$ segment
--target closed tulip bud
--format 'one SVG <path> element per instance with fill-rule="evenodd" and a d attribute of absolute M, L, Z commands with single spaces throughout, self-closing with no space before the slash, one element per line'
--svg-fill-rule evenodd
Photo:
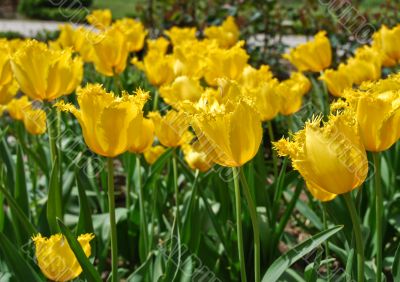
<path fill-rule="evenodd" d="M 189 167 L 194 170 L 198 170 L 202 172 L 206 172 L 207 171 L 211 168 L 213 164 L 212 162 L 204 151 L 196 150 L 193 146 L 186 144 L 181 147 L 183 148 L 182 149 L 184 154 L 184 158 Z"/>
<path fill-rule="evenodd" d="M 27 96 L 23 96 L 22 98 L 16 99 L 11 100 L 6 106 L 5 108 L 8 112 L 12 119 L 22 121 L 24 118 L 24 113 L 28 111 L 32 110 L 32 105 Z"/>
<path fill-rule="evenodd" d="M 148 32 L 145 29 L 142 23 L 139 21 L 132 19 L 128 18 L 124 18 L 116 21 L 114 25 L 121 29 L 125 35 L 126 40 L 128 45 L 128 51 L 132 52 L 136 52 L 142 50 L 144 46 L 145 37 L 146 37 Z"/>
<path fill-rule="evenodd" d="M 107 9 L 99 9 L 97 10 L 93 10 L 86 18 L 89 24 L 100 30 L 104 30 L 111 25 L 112 19 L 112 15 L 111 10 Z"/>
<path fill-rule="evenodd" d="M 191 134 L 188 131 L 189 124 L 185 113 L 181 112 L 182 111 L 178 112 L 174 110 L 169 110 L 165 116 L 161 116 L 159 112 L 153 112 L 149 113 L 149 118 L 153 121 L 155 128 L 155 134 L 158 139 L 163 146 L 168 147 L 177 147 L 189 142 L 192 138 Z"/>
<path fill-rule="evenodd" d="M 136 57 L 132 59 L 131 63 L 144 72 L 145 72 L 147 78 L 152 85 L 158 87 L 164 84 L 170 83 L 174 79 L 173 65 L 173 61 L 172 57 L 168 55 L 164 55 L 156 52 L 149 52 L 144 58 L 143 62 L 138 61 Z"/>
<path fill-rule="evenodd" d="M 31 109 L 33 110 L 24 111 L 23 122 L 26 129 L 30 134 L 35 135 L 40 135 L 45 133 L 47 128 L 46 121 L 46 114 L 43 110 L 39 109 Z"/>
<path fill-rule="evenodd" d="M 240 33 L 238 27 L 235 22 L 234 17 L 230 16 L 225 19 L 221 26 L 211 26 L 205 29 L 204 33 L 207 38 L 216 40 L 221 48 L 229 48 L 236 44 L 239 38 Z"/>
<path fill-rule="evenodd" d="M 40 234 L 32 238 L 35 246 L 35 254 L 39 267 L 44 275 L 49 279 L 53 281 L 61 281 L 61 282 L 73 280 L 81 274 L 82 269 L 67 241 L 62 234 L 53 235 L 49 238 L 42 237 Z M 90 241 L 94 238 L 94 234 L 82 234 L 77 239 L 87 257 L 91 256 L 91 250 Z"/>
<path fill-rule="evenodd" d="M 104 32 L 97 35 L 96 38 L 91 38 L 94 42 L 93 46 L 95 55 L 94 64 L 97 71 L 106 76 L 113 76 L 121 73 L 125 70 L 129 53 L 128 44 L 126 40 L 125 35 L 118 27 L 113 26 Z"/>
<path fill-rule="evenodd" d="M 395 66 L 400 60 L 400 52 L 399 48 L 400 44 L 400 24 L 390 30 L 386 25 L 382 25 L 381 29 L 374 33 L 372 46 L 380 53 L 382 54 L 382 64 L 387 67 Z"/>
<path fill-rule="evenodd" d="M 47 101 L 51 101 L 65 95 L 72 93 L 82 81 L 83 71 L 83 65 L 82 60 L 78 57 L 72 58 L 72 54 L 71 50 L 50 50 L 44 43 L 40 43 L 34 40 L 28 40 L 12 57 L 11 64 L 16 79 L 23 93 L 34 100 Z"/>
<path fill-rule="evenodd" d="M 244 43 L 243 41 L 237 43 L 233 48 L 227 49 L 214 48 L 210 50 L 207 59 L 206 58 L 207 66 L 205 72 L 205 80 L 209 85 L 214 86 L 218 84 L 218 78 L 226 78 L 231 80 L 235 80 L 239 79 L 242 74 L 244 69 L 247 65 L 248 55 L 242 47 Z"/>
<path fill-rule="evenodd" d="M 160 37 L 156 39 L 147 40 L 147 44 L 148 52 L 154 52 L 162 54 L 165 54 L 167 51 L 170 43 L 167 39 L 163 37 Z"/>
<path fill-rule="evenodd" d="M 138 115 L 142 115 L 142 109 L 149 96 L 148 93 L 138 90 L 135 95 L 129 95 L 126 93 L 122 93 L 122 97 L 118 97 L 112 93 L 107 93 L 101 85 L 89 85 L 84 88 L 78 89 L 77 94 L 79 109 L 70 104 L 66 104 L 61 101 L 55 105 L 60 110 L 71 112 L 78 120 L 82 129 L 85 142 L 91 150 L 99 155 L 112 158 L 125 152 L 132 146 L 131 142 L 136 119 Z"/>
<path fill-rule="evenodd" d="M 386 150 L 392 146 L 400 137 L 400 130 L 399 126 L 400 120 L 400 75 L 396 74 L 386 79 L 375 82 L 366 82 L 361 85 L 359 89 L 349 89 L 345 91 L 344 97 L 348 100 L 354 111 L 359 124 L 361 137 L 365 147 L 369 151 L 377 152 Z"/>
<path fill-rule="evenodd" d="M 182 43 L 188 41 L 196 40 L 196 28 L 187 28 L 175 27 L 175 26 L 170 29 L 166 31 L 165 32 L 165 33 L 169 38 L 171 40 L 173 47 L 177 46 Z"/>
<path fill-rule="evenodd" d="M 281 100 L 281 104 L 280 113 L 283 115 L 290 115 L 295 113 L 301 109 L 302 103 L 302 99 L 305 94 L 307 94 L 311 86 L 311 82 L 303 74 L 298 72 L 299 73 L 293 73 L 290 78 L 280 83 L 276 88 L 276 90 Z"/>
<path fill-rule="evenodd" d="M 282 139 L 274 143 L 275 148 L 280 156 L 289 156 L 292 162 L 293 168 L 299 172 L 305 180 L 307 187 L 313 196 L 319 200 L 323 201 L 327 201 L 331 200 L 340 194 L 344 194 L 353 190 L 360 186 L 365 181 L 368 171 L 368 163 L 366 153 L 359 134 L 358 125 L 353 113 L 342 100 L 331 107 L 332 113 L 327 121 L 321 128 L 322 117 L 313 118 L 313 120 L 306 122 L 304 129 L 294 134 L 293 140 Z"/>
<path fill-rule="evenodd" d="M 333 95 L 337 97 L 342 97 L 343 95 L 343 91 L 347 88 L 348 88 L 352 87 L 353 83 L 352 73 L 351 73 L 346 65 L 342 64 L 340 64 L 338 69 L 336 70 L 329 69 L 325 71 L 324 72 L 319 78 L 321 80 L 325 83 L 327 87 L 329 92 Z"/>
<path fill-rule="evenodd" d="M 300 71 L 306 71 L 319 72 L 327 68 L 331 65 L 332 58 L 332 54 L 331 45 L 329 40 L 326 35 L 326 31 L 320 31 L 315 35 L 314 40 L 299 45 L 295 48 L 290 50 L 289 54 L 284 54 L 283 57 L 288 60 Z"/>
<path fill-rule="evenodd" d="M 193 102 L 197 102 L 201 96 L 204 90 L 201 86 L 199 80 L 185 76 L 177 77 L 171 85 L 165 85 L 160 88 L 160 93 L 165 102 L 174 107 L 179 109 L 179 103 L 187 101 Z"/>
<path fill-rule="evenodd" d="M 128 150 L 133 153 L 142 153 L 149 149 L 153 143 L 154 139 L 154 125 L 152 120 L 144 118 L 142 115 L 139 115 L 132 121 L 128 131 L 130 143 Z"/>
<path fill-rule="evenodd" d="M 144 152 L 144 157 L 147 163 L 151 165 L 155 163 L 160 156 L 166 151 L 166 148 L 162 146 L 158 145 L 150 148 Z"/>

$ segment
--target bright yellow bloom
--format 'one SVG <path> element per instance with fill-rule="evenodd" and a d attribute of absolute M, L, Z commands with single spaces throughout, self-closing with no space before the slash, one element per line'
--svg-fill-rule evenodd
<path fill-rule="evenodd" d="M 12 119 L 22 121 L 24 118 L 24 113 L 29 111 L 32 110 L 32 105 L 27 96 L 23 96 L 22 98 L 16 99 L 11 100 L 6 106 L 6 110 L 7 110 Z"/>
<path fill-rule="evenodd" d="M 166 148 L 162 146 L 158 145 L 150 148 L 146 151 L 144 153 L 144 157 L 147 163 L 151 165 L 155 163 L 160 156 L 166 151 Z"/>
<path fill-rule="evenodd" d="M 206 172 L 207 171 L 211 168 L 213 164 L 211 160 L 209 159 L 207 154 L 203 151 L 197 150 L 195 147 L 188 144 L 184 144 L 182 148 L 184 154 L 184 158 L 189 167 L 194 170 L 198 170 L 202 172 Z"/>
<path fill-rule="evenodd" d="M 354 83 L 356 84 L 360 84 L 365 81 L 374 80 L 378 80 L 381 76 L 381 58 L 379 53 L 372 48 L 368 46 L 363 46 L 365 47 L 358 48 L 355 53 L 355 58 L 350 58 L 347 62 L 347 70 L 350 74 Z"/>
<path fill-rule="evenodd" d="M 175 76 L 186 76 L 198 78 L 204 76 L 204 70 L 206 66 L 205 62 L 206 54 L 204 49 L 210 48 L 211 49 L 216 45 L 209 45 L 205 46 L 203 42 L 199 41 L 186 41 L 188 42 L 183 42 L 179 45 L 174 47 L 174 51 L 172 56 L 174 61 L 173 66 Z"/>
<path fill-rule="evenodd" d="M 249 88 L 245 90 L 245 95 L 249 95 L 255 101 L 254 105 L 260 115 L 262 121 L 268 121 L 273 119 L 278 114 L 281 107 L 281 95 L 279 95 L 277 90 L 279 83 L 277 79 L 272 79 L 267 82 L 262 82 L 255 88 Z"/>
<path fill-rule="evenodd" d="M 386 79 L 375 82 L 367 82 L 362 84 L 359 89 L 346 89 L 344 97 L 348 100 L 354 111 L 359 124 L 361 137 L 365 147 L 369 151 L 377 152 L 386 150 L 392 146 L 400 137 L 400 130 L 399 126 L 400 120 L 400 75 L 396 74 Z"/>
<path fill-rule="evenodd" d="M 0 45 L 0 86 L 2 86 L 7 85 L 11 83 L 13 79 L 13 75 L 11 66 L 10 61 L 10 51 L 9 46 L 7 40 L 6 42 L 5 40 L 4 45 Z"/>
<path fill-rule="evenodd" d="M 246 88 L 257 88 L 260 83 L 262 82 L 266 82 L 272 79 L 273 75 L 268 65 L 261 65 L 259 69 L 256 69 L 249 65 L 247 65 L 243 70 L 243 71 L 239 80 L 238 80 L 240 84 Z"/>
<path fill-rule="evenodd" d="M 400 42 L 400 24 L 399 24 L 391 29 L 384 25 L 383 24 L 380 30 L 374 33 L 372 47 L 382 54 L 382 62 L 384 66 L 388 67 L 396 65 L 400 60 L 400 48 L 399 50 Z"/>
<path fill-rule="evenodd" d="M 147 53 L 142 62 L 138 61 L 136 57 L 133 58 L 131 62 L 133 64 L 139 69 L 145 72 L 147 78 L 152 85 L 157 87 L 171 82 L 174 78 L 173 65 L 173 60 L 171 56 L 162 54 L 157 52 L 151 52 Z"/>
<path fill-rule="evenodd" d="M 22 91 L 33 100 L 47 101 L 51 101 L 65 95 L 72 93 L 82 81 L 83 71 L 83 65 L 82 60 L 78 57 L 72 58 L 72 54 L 71 50 L 50 50 L 44 43 L 40 43 L 34 40 L 28 40 L 12 57 L 11 64 L 16 79 Z"/>
<path fill-rule="evenodd" d="M 145 37 L 146 37 L 148 32 L 145 29 L 142 23 L 139 21 L 132 19 L 128 18 L 124 18 L 116 21 L 114 25 L 121 29 L 125 35 L 128 46 L 128 51 L 132 52 L 136 52 L 142 50 L 144 46 Z"/>
<path fill-rule="evenodd" d="M 97 35 L 95 40 L 95 38 L 91 39 L 96 41 L 93 45 L 95 55 L 94 64 L 97 71 L 107 76 L 113 76 L 121 73 L 125 70 L 129 53 L 128 47 L 128 43 L 126 39 L 125 35 L 118 27 L 114 26 L 102 33 Z"/>
<path fill-rule="evenodd" d="M 226 18 L 226 19 L 222 24 L 221 26 L 211 26 L 205 29 L 204 33 L 207 38 L 216 40 L 221 48 L 229 48 L 236 44 L 239 38 L 240 33 L 238 27 L 235 22 L 234 17 L 230 16 Z"/>
<path fill-rule="evenodd" d="M 170 43 L 166 38 L 162 37 L 159 37 L 156 39 L 147 40 L 147 44 L 148 52 L 157 52 L 163 54 L 165 54 L 166 53 Z"/>
<path fill-rule="evenodd" d="M 26 129 L 30 134 L 36 135 L 40 135 L 45 133 L 47 128 L 46 119 L 46 114 L 43 110 L 39 109 L 31 109 L 33 110 L 24 111 L 23 122 Z"/>
<path fill-rule="evenodd" d="M 225 49 L 215 48 L 210 50 L 207 58 L 206 59 L 207 66 L 205 72 L 205 79 L 208 84 L 215 87 L 218 83 L 217 78 L 225 78 L 233 80 L 239 79 L 242 74 L 244 69 L 247 65 L 247 61 L 249 56 L 243 48 L 244 41 L 239 42 L 233 47 L 229 49 Z"/>
<path fill-rule="evenodd" d="M 135 128 L 135 122 L 138 115 L 142 115 L 142 108 L 149 97 L 148 93 L 140 90 L 136 90 L 136 95 L 129 95 L 126 93 L 122 93 L 122 97 L 116 97 L 112 92 L 108 94 L 101 85 L 97 84 L 93 85 L 90 84 L 85 87 L 77 90 L 77 98 L 80 109 L 79 110 L 72 105 L 60 102 L 55 105 L 58 109 L 70 112 L 76 117 L 81 125 L 85 142 L 92 151 L 102 156 L 109 157 L 115 157 L 127 151 L 130 147 Z"/>
<path fill-rule="evenodd" d="M 35 245 L 35 255 L 42 273 L 49 279 L 53 281 L 67 281 L 72 280 L 81 275 L 82 269 L 79 263 L 69 245 L 65 237 L 61 234 L 52 235 L 50 238 L 43 237 L 39 234 L 32 238 Z M 91 250 L 90 241 L 94 238 L 94 234 L 82 234 L 77 239 L 87 257 L 91 256 Z"/>
<path fill-rule="evenodd" d="M 352 87 L 353 83 L 352 73 L 350 72 L 348 67 L 344 64 L 340 64 L 337 70 L 329 69 L 324 71 L 324 73 L 318 78 L 326 83 L 328 90 L 331 94 L 337 97 L 342 97 L 344 89 Z"/>
<path fill-rule="evenodd" d="M 163 118 L 159 112 L 153 112 L 149 113 L 149 118 L 151 118 L 154 124 L 155 128 L 155 134 L 158 139 L 163 146 L 168 147 L 177 147 L 189 142 L 191 137 L 188 133 L 188 129 L 189 125 L 186 115 L 182 112 L 178 112 L 174 110 L 169 110 Z"/>
<path fill-rule="evenodd" d="M 302 97 L 307 94 L 311 87 L 311 83 L 306 76 L 299 72 L 295 72 L 297 73 L 292 73 L 290 78 L 280 83 L 276 88 L 278 95 L 280 95 L 281 103 L 280 113 L 284 115 L 290 115 L 295 113 L 300 110 L 302 103 Z"/>
<path fill-rule="evenodd" d="M 184 101 L 196 102 L 199 100 L 204 90 L 201 86 L 199 80 L 185 76 L 177 77 L 171 85 L 165 85 L 160 88 L 160 92 L 161 96 L 164 100 L 167 103 L 175 108 L 179 108 L 179 103 L 186 102 Z"/>
<path fill-rule="evenodd" d="M 13 79 L 10 83 L 2 85 L 0 85 L 0 105 L 4 105 L 10 102 L 15 96 L 18 90 L 18 83 L 14 80 Z"/>
<path fill-rule="evenodd" d="M 112 19 L 112 15 L 111 10 L 107 9 L 102 9 L 104 10 L 97 9 L 99 10 L 93 10 L 86 18 L 89 24 L 99 29 L 100 30 L 104 30 L 111 25 Z"/>
<path fill-rule="evenodd" d="M 283 57 L 288 60 L 300 71 L 307 71 L 318 72 L 323 70 L 327 68 L 331 65 L 332 57 L 332 52 L 330 42 L 326 35 L 326 31 L 319 31 L 315 36 L 314 40 L 299 45 L 295 48 L 290 50 L 289 54 L 284 54 Z"/>
<path fill-rule="evenodd" d="M 192 114 L 192 127 L 194 128 L 199 144 L 199 150 L 206 154 L 209 159 L 218 164 L 229 167 L 238 167 L 244 164 L 253 158 L 257 152 L 262 138 L 262 128 L 259 114 L 254 109 L 253 103 L 241 93 L 240 87 L 233 81 L 221 80 L 220 97 L 206 96 L 197 104 L 186 110 Z"/>
<path fill-rule="evenodd" d="M 183 42 L 189 41 L 196 40 L 196 28 L 182 28 L 174 26 L 175 27 L 173 27 L 167 31 L 165 31 L 165 33 L 170 39 L 174 47 L 182 43 Z"/>
<path fill-rule="evenodd" d="M 133 153 L 142 153 L 149 149 L 152 145 L 154 140 L 154 125 L 152 120 L 144 118 L 142 115 L 138 115 L 131 123 L 128 132 L 129 143 L 130 143 L 128 150 Z"/>
<path fill-rule="evenodd" d="M 366 153 L 363 145 L 360 139 L 357 122 L 352 111 L 347 108 L 343 100 L 332 106 L 333 114 L 330 115 L 329 119 L 321 128 L 322 117 L 318 117 L 306 123 L 304 129 L 294 134 L 293 140 L 282 139 L 274 144 L 275 148 L 280 156 L 289 156 L 292 161 L 292 165 L 295 170 L 298 170 L 304 179 L 309 190 L 314 197 L 322 201 L 329 201 L 336 197 L 337 195 L 347 193 L 360 186 L 366 178 L 368 170 L 368 163 Z"/>

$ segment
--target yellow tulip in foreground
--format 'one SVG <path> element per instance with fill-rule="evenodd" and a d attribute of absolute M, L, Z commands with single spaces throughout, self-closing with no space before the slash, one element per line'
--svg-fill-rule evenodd
<path fill-rule="evenodd" d="M 226 19 L 222 24 L 221 26 L 211 26 L 205 29 L 204 33 L 207 38 L 216 40 L 221 48 L 229 48 L 236 44 L 239 38 L 240 33 L 238 27 L 235 22 L 234 17 L 230 16 L 226 18 Z"/>
<path fill-rule="evenodd" d="M 295 48 L 290 50 L 289 54 L 284 54 L 283 57 L 288 60 L 300 71 L 307 71 L 318 72 L 323 70 L 327 68 L 331 65 L 332 57 L 332 52 L 330 42 L 326 35 L 326 31 L 319 31 L 315 36 L 314 40 L 299 45 Z"/>
<path fill-rule="evenodd" d="M 51 50 L 43 43 L 33 40 L 28 40 L 12 57 L 11 64 L 16 79 L 22 91 L 33 100 L 47 101 L 51 101 L 65 95 L 72 93 L 81 82 L 83 73 L 82 60 L 78 57 L 72 58 L 72 54 L 71 50 Z"/>
<path fill-rule="evenodd" d="M 382 54 L 382 64 L 388 67 L 396 65 L 400 60 L 400 48 L 399 50 L 400 42 L 400 24 L 399 24 L 391 29 L 384 25 L 383 24 L 379 31 L 375 32 L 373 36 L 373 41 L 372 45 L 376 50 Z"/>
<path fill-rule="evenodd" d="M 35 246 L 35 254 L 39 267 L 44 275 L 49 279 L 53 281 L 58 281 L 62 282 L 72 280 L 79 276 L 82 271 L 82 269 L 79 263 L 69 245 L 65 237 L 61 234 L 52 235 L 50 238 L 43 237 L 39 234 L 32 238 Z M 94 238 L 94 234 L 82 234 L 77 239 L 87 257 L 91 256 L 91 250 L 90 241 Z"/>
<path fill-rule="evenodd" d="M 61 101 L 55 105 L 61 110 L 71 112 L 78 120 L 82 128 L 84 140 L 90 149 L 94 152 L 100 155 L 111 158 L 116 156 L 125 152 L 130 148 L 136 146 L 136 139 L 131 137 L 135 134 L 142 134 L 135 131 L 137 125 L 136 123 L 138 116 L 142 116 L 142 109 L 149 96 L 147 92 L 144 92 L 140 89 L 136 91 L 136 95 L 129 95 L 123 92 L 122 97 L 118 97 L 112 93 L 107 93 L 101 85 L 95 84 L 77 90 L 77 98 L 80 109 L 78 109 L 71 104 L 66 104 Z M 148 126 L 141 126 L 141 129 L 148 130 Z"/>
<path fill-rule="evenodd" d="M 313 196 L 319 200 L 324 201 L 329 201 L 336 197 L 337 195 L 347 193 L 360 186 L 364 181 L 367 175 L 368 169 L 368 163 L 365 149 L 361 141 L 357 122 L 352 111 L 343 101 L 339 101 L 331 107 L 332 113 L 327 122 L 323 123 L 321 117 L 316 117 L 306 123 L 304 129 L 294 134 L 293 140 L 282 139 L 274 143 L 275 148 L 280 156 L 290 156 L 293 168 L 299 171 L 306 183 L 307 187 Z"/>
<path fill-rule="evenodd" d="M 375 82 L 368 82 L 364 83 L 357 89 L 348 89 L 343 96 L 348 100 L 356 115 L 357 120 L 359 124 L 361 137 L 365 147 L 369 151 L 377 152 L 386 150 L 392 146 L 400 137 L 400 75 L 396 74 L 386 79 Z"/>

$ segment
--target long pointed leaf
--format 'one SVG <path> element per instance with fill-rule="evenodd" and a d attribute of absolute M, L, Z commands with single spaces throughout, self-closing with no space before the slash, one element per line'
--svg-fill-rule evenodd
<path fill-rule="evenodd" d="M 62 218 L 62 202 L 61 187 L 59 181 L 59 163 L 57 159 L 55 159 L 50 179 L 48 196 L 47 207 L 47 216 L 48 222 L 50 229 L 53 234 L 58 233 L 59 231 L 56 218 Z"/>

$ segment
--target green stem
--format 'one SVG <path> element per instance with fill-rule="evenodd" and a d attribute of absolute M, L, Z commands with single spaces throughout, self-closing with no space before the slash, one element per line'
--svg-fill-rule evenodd
<path fill-rule="evenodd" d="M 238 245 L 238 251 L 240 264 L 241 282 L 245 282 L 247 281 L 246 274 L 245 261 L 243 243 L 243 232 L 242 228 L 241 209 L 241 198 L 239 182 L 237 169 L 233 167 L 232 170 L 234 183 L 235 193 L 236 216 L 237 233 Z"/>
<path fill-rule="evenodd" d="M 116 223 L 115 208 L 114 184 L 114 174 L 113 159 L 108 157 L 108 192 L 109 214 L 110 218 L 111 238 L 111 245 L 112 267 L 112 282 L 118 282 L 118 270 L 117 237 Z"/>
<path fill-rule="evenodd" d="M 328 226 L 326 213 L 327 214 L 325 205 L 322 202 L 321 205 L 323 219 L 323 222 L 324 230 L 328 230 Z M 329 251 L 329 239 L 325 240 L 324 244 L 326 260 L 328 260 L 330 256 Z M 327 282 L 330 282 L 330 265 L 331 264 L 327 263 Z"/>
<path fill-rule="evenodd" d="M 381 272 L 382 274 L 382 259 L 383 261 L 382 246 L 383 242 L 382 237 L 382 219 L 383 201 L 381 181 L 380 166 L 380 154 L 377 152 L 373 154 L 373 159 L 375 167 L 375 173 L 374 178 L 375 190 L 376 198 L 375 196 L 376 220 L 375 236 L 376 242 L 376 251 L 377 249 L 376 258 L 376 281 L 381 282 L 382 277 Z"/>
<path fill-rule="evenodd" d="M 123 90 L 122 87 L 119 74 L 118 74 L 114 72 L 113 78 L 115 93 L 117 94 L 121 94 L 119 93 Z"/>
<path fill-rule="evenodd" d="M 153 105 L 153 111 L 156 111 L 158 108 L 159 95 L 159 91 L 157 90 L 155 90 Z"/>
<path fill-rule="evenodd" d="M 327 86 L 325 82 L 323 80 L 322 82 L 322 86 L 323 90 L 322 97 L 321 96 L 322 102 L 323 112 L 325 115 L 329 114 L 329 96 Z M 320 71 L 320 75 L 324 74 L 323 73 L 323 71 Z"/>
<path fill-rule="evenodd" d="M 174 150 L 172 161 L 173 169 L 174 187 L 175 198 L 176 210 L 176 219 L 177 231 L 179 235 L 180 233 L 180 220 L 179 201 L 179 192 L 178 181 L 177 162 L 176 157 L 176 153 Z"/>
<path fill-rule="evenodd" d="M 276 180 L 278 175 L 278 159 L 276 151 L 271 146 L 273 162 L 273 166 L 274 180 Z M 270 138 L 271 145 L 273 144 L 271 143 L 275 141 L 272 125 L 272 122 L 270 121 L 267 122 L 269 136 Z"/>
<path fill-rule="evenodd" d="M 361 223 L 354 204 L 351 194 L 351 192 L 350 192 L 343 195 L 349 212 L 350 214 L 353 225 L 353 231 L 355 236 L 357 256 L 357 266 L 358 264 L 357 270 L 358 282 L 363 282 L 364 280 L 364 258 L 363 241 L 361 229 Z"/>
<path fill-rule="evenodd" d="M 50 113 L 48 116 L 47 122 L 47 126 L 49 142 L 50 153 L 51 161 L 51 167 L 53 167 L 57 156 L 57 151 L 56 132 L 56 128 L 58 121 L 56 121 L 52 120 L 54 116 L 54 111 L 51 104 L 49 102 L 48 105 L 50 109 Z"/>
<path fill-rule="evenodd" d="M 148 251 L 148 235 L 147 228 L 148 228 L 144 205 L 143 190 L 142 184 L 141 181 L 141 174 L 140 155 L 136 153 L 136 164 L 138 176 L 138 189 L 139 201 L 140 215 L 140 219 L 142 226 L 141 226 L 143 238 L 144 246 L 144 252 L 147 257 Z"/>
<path fill-rule="evenodd" d="M 246 200 L 248 204 L 248 208 L 250 213 L 250 217 L 252 222 L 253 231 L 254 245 L 254 265 L 255 281 L 258 282 L 260 281 L 260 234 L 257 214 L 256 205 L 253 199 L 245 176 L 242 168 L 239 168 L 240 172 L 240 177 L 243 188 Z"/>

